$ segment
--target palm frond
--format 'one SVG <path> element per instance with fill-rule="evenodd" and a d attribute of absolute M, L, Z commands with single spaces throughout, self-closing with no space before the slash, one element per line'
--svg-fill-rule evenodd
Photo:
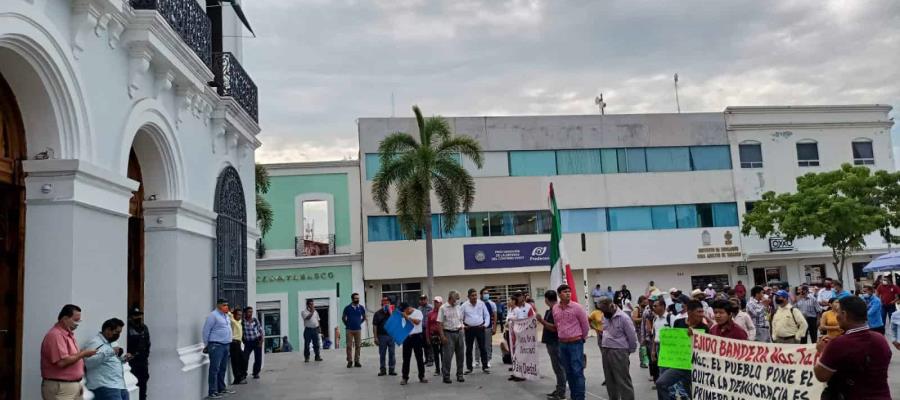
<path fill-rule="evenodd" d="M 396 132 L 389 135 L 379 143 L 379 153 L 382 164 L 385 164 L 386 160 L 401 154 L 414 151 L 419 148 L 420 145 L 416 141 L 414 137 L 406 133 L 400 132 Z"/>
<path fill-rule="evenodd" d="M 428 117 L 424 122 L 425 126 L 425 130 L 429 132 L 429 137 L 431 141 L 427 144 L 432 148 L 434 144 L 434 141 L 443 142 L 449 140 L 453 134 L 448 120 L 440 116 Z"/>
<path fill-rule="evenodd" d="M 392 157 L 382 164 L 380 170 L 377 172 L 372 181 L 372 189 L 373 199 L 378 207 L 385 213 L 389 212 L 389 207 L 388 203 L 392 187 L 402 184 L 410 176 L 415 173 L 416 153 L 407 153 L 399 157 Z"/>
<path fill-rule="evenodd" d="M 263 236 L 270 230 L 274 221 L 274 213 L 272 207 L 262 195 L 258 194 L 256 196 L 256 212 L 257 224 Z"/>
<path fill-rule="evenodd" d="M 459 154 L 463 157 L 469 158 L 480 170 L 483 166 L 483 162 L 484 162 L 480 144 L 473 138 L 468 136 L 454 136 L 442 141 L 437 147 L 436 152 L 440 154 Z"/>
<path fill-rule="evenodd" d="M 424 120 L 421 111 L 417 105 L 414 105 L 412 108 L 416 119 L 417 125 L 419 131 L 420 143 L 424 146 L 430 146 L 431 141 L 430 136 L 430 132 L 426 128 Z"/>
<path fill-rule="evenodd" d="M 256 193 L 267 193 L 270 187 L 270 178 L 267 170 L 265 166 L 256 162 L 255 167 L 255 181 L 256 183 L 255 187 Z"/>
<path fill-rule="evenodd" d="M 458 163 L 451 159 L 439 159 L 435 164 L 434 172 L 433 172 L 435 179 L 441 178 L 447 181 L 457 198 L 457 203 L 460 207 L 453 210 L 454 212 L 463 211 L 468 211 L 474 202 L 475 188 L 475 182 L 471 175 Z M 443 209 L 445 213 L 449 210 Z"/>

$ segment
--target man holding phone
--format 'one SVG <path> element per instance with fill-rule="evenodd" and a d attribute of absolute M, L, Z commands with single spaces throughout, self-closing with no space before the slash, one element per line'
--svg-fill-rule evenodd
<path fill-rule="evenodd" d="M 41 390 L 43 400 L 71 399 L 82 400 L 82 388 L 80 382 L 84 374 L 84 360 L 93 356 L 97 353 L 97 349 L 91 348 L 84 350 L 79 350 L 74 334 L 81 321 L 81 308 L 72 304 L 66 304 L 58 314 L 58 321 L 46 334 L 43 339 L 40 352 L 42 381 Z"/>
<path fill-rule="evenodd" d="M 93 392 L 95 400 L 128 400 L 128 394 L 125 382 L 123 364 L 131 360 L 132 356 L 116 343 L 124 326 L 124 322 L 116 317 L 104 322 L 100 333 L 87 342 L 86 346 L 96 350 L 96 355 L 85 360 L 86 374 L 85 373 L 86 387 Z"/>

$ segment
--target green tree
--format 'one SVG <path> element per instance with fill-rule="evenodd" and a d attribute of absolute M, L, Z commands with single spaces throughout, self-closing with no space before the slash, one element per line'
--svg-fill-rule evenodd
<path fill-rule="evenodd" d="M 821 238 L 823 246 L 829 247 L 832 251 L 834 270 L 840 280 L 843 275 L 846 259 L 866 246 L 865 236 L 874 232 L 880 232 L 884 236 L 890 227 L 900 225 L 895 207 L 893 213 L 889 208 L 891 204 L 898 205 L 900 190 L 897 185 L 898 174 L 881 171 L 872 174 L 868 168 L 844 164 L 839 170 L 807 174 L 797 178 L 797 192 L 777 194 L 771 191 L 763 194 L 762 200 L 755 203 L 752 211 L 744 215 L 741 232 L 747 236 L 753 231 L 761 238 L 779 234 L 788 240 L 804 237 Z"/>
<path fill-rule="evenodd" d="M 480 144 L 472 137 L 453 134 L 447 120 L 439 116 L 424 118 L 418 106 L 413 107 L 419 133 L 417 138 L 409 133 L 397 132 L 390 135 L 380 142 L 379 149 L 381 165 L 373 179 L 372 188 L 373 200 L 384 213 L 390 213 L 389 202 L 392 191 L 396 194 L 395 208 L 399 225 L 404 236 L 417 241 L 424 231 L 426 254 L 427 293 L 431 299 L 434 285 L 432 242 L 433 238 L 431 219 L 432 209 L 431 194 L 434 193 L 444 215 L 442 229 L 447 233 L 453 229 L 459 213 L 468 211 L 474 201 L 475 191 L 474 178 L 462 167 L 459 156 L 468 158 L 480 169 L 483 164 Z"/>
<path fill-rule="evenodd" d="M 255 172 L 256 212 L 256 219 L 257 225 L 261 232 L 262 237 L 271 229 L 274 217 L 274 213 L 269 203 L 262 195 L 268 192 L 270 185 L 270 178 L 267 170 L 264 165 L 257 163 L 255 166 Z M 258 251 L 257 251 L 259 258 L 265 255 L 265 249 L 261 237 L 257 245 Z"/>

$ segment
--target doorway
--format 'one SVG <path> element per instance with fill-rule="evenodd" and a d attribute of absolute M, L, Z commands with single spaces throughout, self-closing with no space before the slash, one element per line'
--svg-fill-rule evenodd
<path fill-rule="evenodd" d="M 13 93 L 1 74 L 0 76 L 0 360 L 14 360 L 0 362 L 0 400 L 18 399 L 21 375 L 22 312 L 23 294 L 25 221 L 24 176 L 21 167 L 21 161 L 26 159 L 24 132 L 20 114 Z"/>
<path fill-rule="evenodd" d="M 314 307 L 318 314 L 320 318 L 320 329 L 324 340 L 330 338 L 331 329 L 329 317 L 330 313 L 330 298 L 313 298 L 314 303 Z"/>
<path fill-rule="evenodd" d="M 144 283 L 145 279 L 144 262 L 144 225 L 143 212 L 144 188 L 140 164 L 133 148 L 130 152 L 127 177 L 139 183 L 139 187 L 133 194 L 129 203 L 128 236 L 128 285 L 127 304 L 128 308 L 138 307 L 144 311 Z"/>

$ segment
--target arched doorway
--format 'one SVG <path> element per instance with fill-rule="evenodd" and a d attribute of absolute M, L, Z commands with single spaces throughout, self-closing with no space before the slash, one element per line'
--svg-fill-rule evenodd
<path fill-rule="evenodd" d="M 246 207 L 243 187 L 238 172 L 232 167 L 228 167 L 223 170 L 218 179 L 215 198 L 214 210 L 217 214 L 216 241 L 216 297 L 227 299 L 231 305 L 247 305 L 247 228 Z"/>
<path fill-rule="evenodd" d="M 140 163 L 134 149 L 130 151 L 127 174 L 128 178 L 139 183 L 138 189 L 134 192 L 129 204 L 128 237 L 128 287 L 127 304 L 128 308 L 137 307 L 144 311 L 144 221 L 143 214 L 144 186 Z"/>
<path fill-rule="evenodd" d="M 24 178 L 20 162 L 26 158 L 25 136 L 21 116 L 13 92 L 1 74 L 0 76 L 0 360 L 14 360 L 14 362 L 0 362 L 0 400 L 18 399 L 19 394 L 21 367 L 22 318 L 24 262 L 25 214 L 24 191 Z"/>

